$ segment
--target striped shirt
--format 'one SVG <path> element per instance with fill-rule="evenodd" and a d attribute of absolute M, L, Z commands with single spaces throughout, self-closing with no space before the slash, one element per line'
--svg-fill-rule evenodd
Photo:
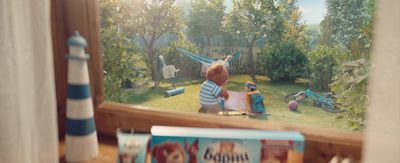
<path fill-rule="evenodd" d="M 213 105 L 220 104 L 220 101 L 219 96 L 222 90 L 222 88 L 221 88 L 212 81 L 208 80 L 207 80 L 201 85 L 200 94 L 200 104 L 203 105 Z"/>

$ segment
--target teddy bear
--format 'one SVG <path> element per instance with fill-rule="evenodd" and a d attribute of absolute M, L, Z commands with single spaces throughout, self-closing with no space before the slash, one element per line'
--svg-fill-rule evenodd
<path fill-rule="evenodd" d="M 217 113 L 223 109 L 224 100 L 228 100 L 229 96 L 228 92 L 227 90 L 223 88 L 223 86 L 227 81 L 229 76 L 229 72 L 227 70 L 224 66 L 225 62 L 216 62 L 218 63 L 214 63 L 210 68 L 209 67 L 206 73 L 206 78 L 207 80 L 202 83 L 200 91 L 200 103 L 201 107 L 199 111 L 199 112 L 216 114 Z"/>

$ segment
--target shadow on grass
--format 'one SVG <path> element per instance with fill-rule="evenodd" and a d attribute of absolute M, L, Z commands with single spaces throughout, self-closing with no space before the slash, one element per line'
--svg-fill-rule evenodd
<path fill-rule="evenodd" d="M 291 110 L 292 113 L 300 114 L 303 113 L 299 110 Z"/>
<path fill-rule="evenodd" d="M 128 95 L 127 100 L 128 103 L 139 104 L 140 104 L 154 98 L 157 98 L 161 96 L 164 96 L 165 92 L 166 91 L 170 89 L 163 87 L 151 88 L 153 87 L 142 86 L 144 87 L 128 90 L 126 90 Z"/>
<path fill-rule="evenodd" d="M 135 104 L 141 104 L 153 99 L 162 98 L 167 98 L 164 93 L 168 90 L 169 90 L 173 89 L 172 85 L 166 81 L 162 81 L 160 85 L 157 87 L 153 87 L 153 84 L 150 84 L 144 85 L 138 88 L 125 90 L 127 94 L 126 102 L 128 103 Z M 189 79 L 180 79 L 179 83 L 178 83 L 174 86 L 179 87 L 183 87 L 193 85 L 200 85 L 203 81 L 199 79 L 193 79 L 187 78 Z"/>

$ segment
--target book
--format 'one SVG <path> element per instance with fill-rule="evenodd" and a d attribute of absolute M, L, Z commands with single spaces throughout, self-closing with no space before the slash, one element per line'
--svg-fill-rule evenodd
<path fill-rule="evenodd" d="M 119 163 L 146 163 L 150 162 L 150 154 L 148 150 L 149 144 L 148 144 L 150 140 L 151 136 L 150 134 L 142 134 L 134 133 L 133 131 L 129 132 L 130 131 L 124 131 L 120 128 L 117 133 L 118 147 L 118 157 L 116 162 Z"/>
<path fill-rule="evenodd" d="M 224 107 L 225 110 L 228 111 L 242 112 L 246 111 L 247 106 L 246 101 L 246 92 L 230 91 L 228 91 L 229 97 L 227 101 L 225 102 Z"/>
<path fill-rule="evenodd" d="M 270 131 L 246 129 L 197 128 L 179 127 L 153 126 L 151 130 L 152 137 L 151 142 L 152 163 L 163 163 L 167 162 L 182 163 L 252 163 L 256 162 L 263 163 L 271 162 L 284 163 L 302 163 L 304 147 L 304 138 L 299 132 L 293 131 Z"/>

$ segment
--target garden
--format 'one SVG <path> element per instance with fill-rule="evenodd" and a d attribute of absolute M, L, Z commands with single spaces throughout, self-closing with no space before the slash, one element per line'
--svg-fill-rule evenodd
<path fill-rule="evenodd" d="M 226 57 L 231 54 L 240 54 L 229 65 L 229 76 L 226 88 L 232 91 L 244 91 L 245 83 L 250 80 L 257 85 L 257 89 L 263 96 L 265 107 L 269 115 L 251 116 L 234 116 L 234 118 L 248 118 L 319 127 L 363 131 L 368 97 L 367 92 L 369 64 L 372 42 L 373 21 L 375 6 L 375 0 L 358 0 L 354 1 L 338 0 L 325 0 L 323 6 L 327 11 L 322 21 L 318 24 L 308 24 L 302 18 L 302 10 L 298 5 L 300 0 L 234 0 L 229 4 L 223 0 L 208 1 L 204 0 L 187 1 L 183 0 L 150 1 L 100 0 L 100 8 L 105 91 L 106 100 L 144 106 L 172 111 L 187 112 L 198 112 L 200 107 L 199 93 L 205 78 L 201 73 L 204 63 L 198 61 L 202 58 L 215 59 Z M 290 110 L 283 98 L 288 94 L 308 90 L 322 95 L 327 92 L 331 93 L 331 98 L 338 113 L 327 112 L 321 107 L 316 107 L 310 95 L 305 101 L 298 101 L 298 109 Z M 173 78 L 166 78 L 162 67 L 173 64 L 174 70 Z M 165 92 L 175 88 L 184 88 L 184 92 L 174 96 L 166 97 Z M 179 49 L 190 52 L 193 56 L 184 55 Z"/>

